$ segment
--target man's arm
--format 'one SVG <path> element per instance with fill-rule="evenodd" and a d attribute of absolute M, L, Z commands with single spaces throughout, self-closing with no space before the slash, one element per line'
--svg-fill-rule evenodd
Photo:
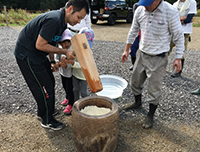
<path fill-rule="evenodd" d="M 193 18 L 195 14 L 188 14 L 185 19 L 183 19 L 181 23 L 183 24 L 191 23 Z M 183 22 L 184 23 L 182 23 L 182 22 Z"/>
<path fill-rule="evenodd" d="M 69 59 L 73 59 L 71 60 L 75 59 L 74 53 L 73 53 L 74 51 L 66 49 L 63 49 L 50 45 L 47 40 L 46 40 L 39 35 L 38 36 L 36 43 L 36 47 L 37 49 L 45 52 L 52 53 L 62 54 L 67 55 L 65 56 Z"/>
<path fill-rule="evenodd" d="M 173 68 L 174 70 L 176 66 L 176 73 L 180 71 L 182 68 L 181 61 L 182 55 L 183 57 L 184 45 L 184 36 L 182 26 L 180 21 L 178 10 L 175 14 L 174 12 L 173 14 L 170 18 L 169 26 L 170 28 L 170 33 L 171 33 L 173 37 L 173 41 L 176 46 L 176 58 L 173 64 Z"/>
<path fill-rule="evenodd" d="M 138 9 L 136 9 L 135 15 L 130 29 L 128 35 L 125 49 L 123 54 L 122 55 L 121 59 L 122 63 L 123 63 L 128 60 L 129 51 L 131 46 L 138 34 L 139 30 L 139 23 L 137 21 L 137 15 L 138 15 L 140 14 L 136 12 L 138 12 Z"/>

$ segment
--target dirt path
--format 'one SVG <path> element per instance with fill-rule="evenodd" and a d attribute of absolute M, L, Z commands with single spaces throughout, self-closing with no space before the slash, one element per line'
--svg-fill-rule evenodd
<path fill-rule="evenodd" d="M 128 33 L 131 26 L 131 24 L 124 23 L 122 22 L 118 22 L 113 26 L 108 26 L 106 22 L 100 22 L 100 21 L 96 24 L 98 25 L 92 25 L 92 29 L 94 30 L 95 35 L 95 39 L 98 40 L 113 41 L 126 42 Z M 191 37 L 192 41 L 188 44 L 188 49 L 196 50 L 200 50 L 200 28 L 194 27 L 193 28 L 193 34 L 192 32 Z"/>
<path fill-rule="evenodd" d="M 118 22 L 113 26 L 108 26 L 106 21 L 97 21 L 99 22 L 95 25 L 96 24 L 92 24 L 92 29 L 94 30 L 95 36 L 95 40 L 112 41 L 122 42 L 126 42 L 128 33 L 131 26 L 131 24 L 126 23 L 122 22 Z M 196 50 L 200 50 L 200 37 L 199 39 L 200 33 L 200 28 L 194 27 L 193 28 L 193 34 L 192 32 L 191 37 L 192 41 L 188 44 L 188 49 Z M 23 28 L 21 27 L 13 27 L 13 28 L 20 30 Z"/>

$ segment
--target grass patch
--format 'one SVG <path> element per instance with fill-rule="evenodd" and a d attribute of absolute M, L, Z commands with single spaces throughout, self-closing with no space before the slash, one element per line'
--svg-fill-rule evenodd
<path fill-rule="evenodd" d="M 15 10 L 13 9 L 9 9 L 8 13 L 7 14 L 9 26 L 24 26 L 31 20 L 42 13 L 41 11 L 37 11 L 36 13 L 29 13 L 25 10 L 19 9 Z M 199 9 L 193 19 L 193 27 L 200 27 L 200 9 Z M 0 12 L 0 26 L 6 26 L 6 24 L 5 15 L 3 11 L 1 14 Z"/>
<path fill-rule="evenodd" d="M 31 20 L 37 16 L 41 14 L 41 12 L 37 11 L 39 12 L 33 13 L 29 13 L 25 10 L 20 9 L 14 10 L 15 9 L 10 9 L 7 13 L 8 22 L 9 26 L 24 26 Z M 0 13 L 0 26 L 6 26 L 6 21 L 4 12 Z"/>
<path fill-rule="evenodd" d="M 200 17 L 198 16 L 194 16 L 193 21 L 193 27 L 200 27 Z"/>

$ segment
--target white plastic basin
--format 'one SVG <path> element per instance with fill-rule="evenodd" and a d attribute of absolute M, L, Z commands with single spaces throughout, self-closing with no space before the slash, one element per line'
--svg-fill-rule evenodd
<path fill-rule="evenodd" d="M 103 90 L 99 92 L 95 93 L 99 96 L 103 96 L 108 97 L 112 99 L 116 99 L 122 96 L 123 90 L 127 87 L 127 83 L 128 84 L 126 80 L 118 76 L 112 75 L 100 75 L 101 83 L 102 81 Z"/>

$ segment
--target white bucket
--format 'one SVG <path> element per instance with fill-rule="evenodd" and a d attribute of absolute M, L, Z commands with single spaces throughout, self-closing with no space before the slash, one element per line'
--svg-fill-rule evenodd
<path fill-rule="evenodd" d="M 127 86 L 128 84 L 126 80 L 118 76 L 112 75 L 100 75 L 101 82 L 103 87 L 103 90 L 99 92 L 95 93 L 99 96 L 103 96 L 108 97 L 112 99 L 120 99 L 118 98 L 122 97 L 123 91 Z"/>

